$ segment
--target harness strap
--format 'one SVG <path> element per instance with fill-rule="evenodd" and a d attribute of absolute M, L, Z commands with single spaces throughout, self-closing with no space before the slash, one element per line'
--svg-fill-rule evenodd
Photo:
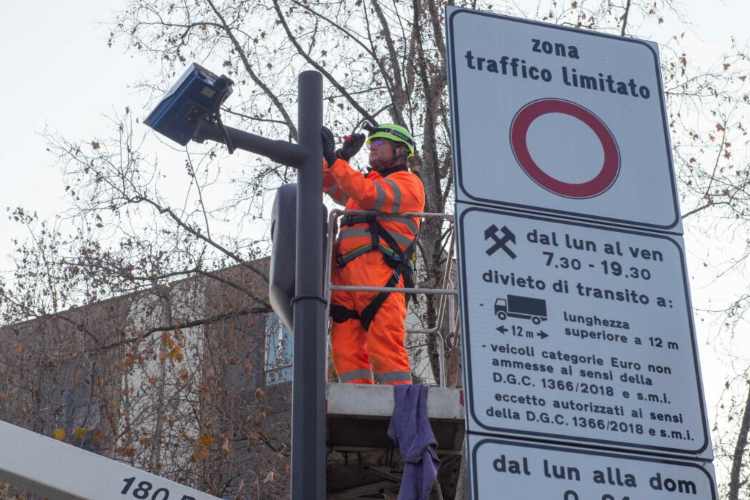
<path fill-rule="evenodd" d="M 345 216 L 342 220 L 342 225 L 350 225 L 367 222 L 371 238 L 371 243 L 360 247 L 344 255 L 337 255 L 336 260 L 339 267 L 343 267 L 356 258 L 372 250 L 379 249 L 383 255 L 384 260 L 394 271 L 384 287 L 395 287 L 403 273 L 404 279 L 404 285 L 409 288 L 414 287 L 413 272 L 410 264 L 410 260 L 416 245 L 416 235 L 404 252 L 401 252 L 399 245 L 391 234 L 380 225 L 375 216 L 370 214 Z M 351 319 L 359 319 L 363 327 L 367 331 L 376 314 L 391 292 L 383 291 L 378 293 L 359 315 L 354 311 L 335 305 L 331 305 L 331 316 L 335 322 L 342 322 Z M 386 246 L 380 245 L 381 238 L 385 241 Z M 411 294 L 407 294 L 406 303 L 411 298 Z"/>
<path fill-rule="evenodd" d="M 371 239 L 370 245 L 372 249 L 377 249 L 380 243 L 378 235 L 379 231 L 377 229 L 381 227 L 374 217 L 368 221 L 369 230 Z"/>
<path fill-rule="evenodd" d="M 341 220 L 340 225 L 344 226 L 367 222 L 368 223 L 376 218 L 374 214 L 345 214 Z"/>
<path fill-rule="evenodd" d="M 360 316 L 360 320 L 365 330 L 369 330 L 369 327 L 375 316 L 378 311 L 391 292 L 380 291 L 373 299 L 363 310 Z M 384 286 L 387 287 L 394 287 L 398 282 L 400 275 L 400 265 L 393 272 L 389 280 Z"/>
<path fill-rule="evenodd" d="M 406 250 L 402 253 L 397 243 L 391 234 L 387 231 L 376 221 L 373 226 L 377 236 L 383 239 L 386 243 L 393 251 L 391 255 L 386 254 L 389 258 L 394 260 L 394 263 L 389 262 L 389 265 L 394 268 L 400 263 L 408 260 L 407 252 L 409 254 L 414 245 L 414 239 Z"/>
<path fill-rule="evenodd" d="M 398 244 L 392 235 L 387 232 L 377 221 L 368 223 L 368 232 L 371 240 L 370 242 L 344 254 L 337 253 L 335 257 L 338 267 L 344 267 L 350 262 L 360 256 L 372 250 L 378 250 L 386 257 L 386 261 L 391 267 L 395 267 L 395 265 L 405 259 L 405 255 L 414 244 L 415 239 L 411 241 L 406 251 L 402 252 Z M 384 240 L 386 245 L 380 244 L 380 237 Z"/>
<path fill-rule="evenodd" d="M 343 306 L 336 304 L 331 304 L 330 309 L 330 315 L 335 323 L 342 323 L 348 320 L 353 319 L 360 319 L 360 317 L 355 310 L 349 309 Z"/>

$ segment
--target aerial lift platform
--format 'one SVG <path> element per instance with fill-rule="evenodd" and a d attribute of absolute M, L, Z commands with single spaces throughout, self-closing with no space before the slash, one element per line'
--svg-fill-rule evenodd
<path fill-rule="evenodd" d="M 327 487 L 330 500 L 381 499 L 397 499 L 403 466 L 398 450 L 388 436 L 387 431 L 394 406 L 393 386 L 330 383 L 327 387 L 327 441 L 328 449 L 327 472 Z M 430 388 L 428 399 L 428 416 L 437 441 L 438 454 L 441 460 L 439 476 L 440 488 L 433 488 L 433 498 L 455 498 L 445 493 L 454 491 L 457 485 L 464 440 L 464 414 L 461 390 L 453 388 L 435 387 Z"/>
<path fill-rule="evenodd" d="M 347 384 L 331 382 L 326 387 L 327 419 L 327 487 L 329 500 L 384 499 L 397 499 L 403 464 L 397 448 L 388 436 L 387 431 L 394 408 L 394 389 L 388 385 Z M 407 328 L 410 335 L 434 336 L 438 346 L 439 372 L 435 378 L 437 383 L 429 388 L 427 403 L 428 416 L 436 441 L 441 464 L 437 483 L 431 498 L 440 499 L 464 498 L 457 491 L 464 440 L 464 415 L 463 394 L 462 389 L 446 387 L 446 337 L 457 338 L 456 304 L 457 294 L 451 279 L 451 263 L 450 258 L 444 273 L 446 278 L 440 288 L 430 289 L 423 288 L 405 289 L 413 293 L 439 295 L 438 323 L 448 326 L 428 329 Z M 332 285 L 330 278 L 330 269 L 326 270 L 326 297 L 330 305 L 330 292 L 341 289 L 362 290 L 389 290 L 381 287 L 353 287 Z M 337 219 L 345 213 L 341 210 L 332 210 L 327 228 L 335 228 Z M 328 232 L 327 257 L 329 263 L 335 234 L 334 230 Z M 423 218 L 435 217 L 451 221 L 451 215 L 421 213 L 415 214 Z"/>

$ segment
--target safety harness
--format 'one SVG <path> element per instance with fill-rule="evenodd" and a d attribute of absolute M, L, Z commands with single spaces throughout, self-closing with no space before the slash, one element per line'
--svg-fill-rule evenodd
<path fill-rule="evenodd" d="M 364 214 L 360 215 L 350 214 L 341 218 L 341 227 L 367 223 L 371 241 L 367 244 L 359 247 L 345 254 L 338 254 L 334 257 L 339 268 L 345 267 L 348 263 L 372 250 L 380 250 L 387 265 L 394 271 L 383 287 L 395 287 L 403 275 L 405 288 L 414 288 L 413 269 L 411 265 L 411 259 L 416 246 L 416 234 L 409 245 L 402 251 L 395 239 L 378 221 L 378 215 L 372 214 Z M 381 290 L 363 310 L 360 315 L 356 311 L 337 304 L 331 304 L 330 314 L 334 322 L 344 322 L 350 319 L 358 319 L 367 331 L 376 314 L 391 292 Z M 399 170 L 405 170 L 407 167 L 395 167 L 384 172 L 384 176 Z M 397 216 L 389 215 L 388 218 L 406 218 Z M 407 304 L 410 295 L 407 293 Z M 381 239 L 385 244 L 381 244 Z"/>

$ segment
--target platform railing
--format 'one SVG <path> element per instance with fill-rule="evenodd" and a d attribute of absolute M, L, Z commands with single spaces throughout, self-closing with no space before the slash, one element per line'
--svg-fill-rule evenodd
<path fill-rule="evenodd" d="M 446 387 L 446 338 L 453 334 L 457 333 L 458 320 L 450 321 L 446 316 L 449 310 L 449 301 L 454 301 L 454 310 L 458 310 L 458 292 L 451 279 L 453 264 L 453 257 L 455 242 L 455 232 L 453 228 L 454 217 L 450 214 L 425 212 L 409 212 L 398 215 L 405 217 L 418 217 L 423 220 L 436 218 L 448 221 L 451 227 L 446 263 L 439 288 L 417 287 L 406 288 L 369 286 L 335 285 L 331 281 L 332 254 L 336 237 L 338 233 L 338 223 L 340 218 L 345 215 L 361 215 L 380 214 L 374 211 L 333 209 L 329 216 L 325 256 L 327 265 L 325 267 L 325 287 L 324 294 L 327 304 L 326 317 L 330 318 L 331 295 L 333 291 L 391 292 L 439 296 L 435 325 L 431 328 L 419 329 L 407 328 L 407 334 L 420 335 L 431 335 L 436 338 L 438 349 L 438 365 L 439 373 L 437 377 L 439 387 Z M 448 331 L 443 333 L 442 324 L 448 324 Z M 326 361 L 326 375 L 328 372 L 328 355 Z M 419 345 L 410 347 L 423 347 Z"/>

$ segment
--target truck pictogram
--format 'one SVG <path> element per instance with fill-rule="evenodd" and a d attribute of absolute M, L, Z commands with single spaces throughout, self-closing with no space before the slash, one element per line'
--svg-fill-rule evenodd
<path fill-rule="evenodd" d="M 508 317 L 526 319 L 530 319 L 535 324 L 539 324 L 543 321 L 547 321 L 547 309 L 545 300 L 530 297 L 514 295 L 507 295 L 507 298 L 497 298 L 495 302 L 494 313 L 499 319 L 503 320 Z"/>

